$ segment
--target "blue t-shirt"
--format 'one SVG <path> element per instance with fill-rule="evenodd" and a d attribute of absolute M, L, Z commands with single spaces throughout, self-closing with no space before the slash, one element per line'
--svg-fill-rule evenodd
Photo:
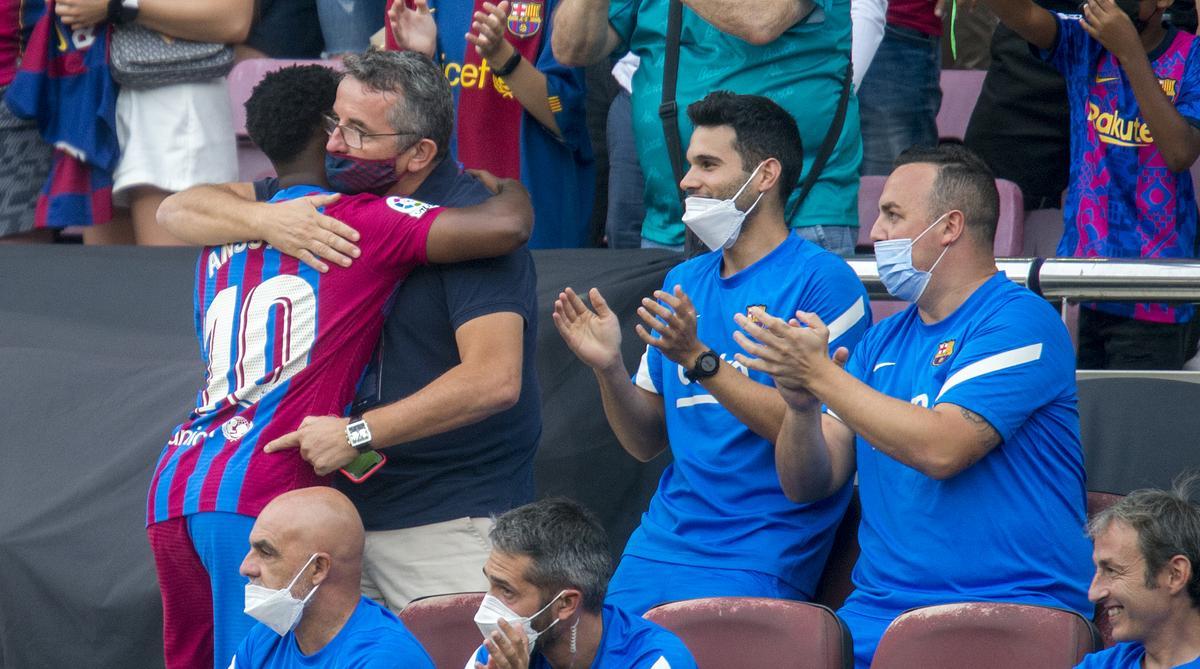
<path fill-rule="evenodd" d="M 1141 669 L 1145 651 L 1144 646 L 1139 642 L 1125 642 L 1117 644 L 1111 648 L 1099 651 L 1085 656 L 1082 662 L 1076 665 L 1076 669 Z M 1180 665 L 1176 665 L 1175 669 L 1200 669 L 1200 657 Z"/>
<path fill-rule="evenodd" d="M 263 623 L 256 624 L 239 647 L 228 669 L 291 669 L 297 667 L 319 667 L 325 669 L 435 669 L 432 660 L 418 641 L 391 612 L 362 596 L 353 614 L 329 643 L 312 655 L 305 655 L 300 651 L 293 631 L 281 637 Z"/>
<path fill-rule="evenodd" d="M 521 391 L 516 405 L 470 425 L 382 450 L 389 459 L 378 472 L 359 485 L 337 476 L 334 484 L 354 502 L 368 531 L 389 530 L 425 525 L 465 517 L 488 517 L 534 500 L 533 464 L 541 433 L 541 400 L 536 365 L 537 312 L 536 271 L 530 252 L 525 247 L 501 257 L 416 268 L 403 282 L 390 308 L 375 366 L 361 385 L 356 413 L 380 403 L 390 403 L 414 394 L 461 362 L 454 331 L 469 321 L 494 313 L 515 313 L 524 319 Z M 492 195 L 475 177 L 459 172 L 454 161 L 447 158 L 430 174 L 412 196 L 420 201 L 460 207 L 478 204 Z"/>
<path fill-rule="evenodd" d="M 1127 76 L 1117 59 L 1081 27 L 1078 16 L 1055 14 L 1058 30 L 1055 46 L 1041 55 L 1064 75 L 1071 114 L 1070 132 L 1071 174 L 1064 214 L 1066 225 L 1056 253 L 1065 257 L 1166 258 L 1190 258 L 1196 254 L 1198 213 L 1190 171 L 1172 172 L 1151 135 Z M 1180 115 L 1192 125 L 1200 126 L 1200 60 L 1195 51 L 1200 42 L 1192 35 L 1172 28 L 1148 58 L 1162 88 Z M 1143 303 L 1098 303 L 1091 306 L 1116 315 L 1157 322 L 1188 322 L 1193 314 L 1192 306 Z"/>
<path fill-rule="evenodd" d="M 796 118 L 803 147 L 802 179 L 807 176 L 832 125 L 849 61 L 851 40 L 850 0 L 814 0 L 814 10 L 767 45 L 755 45 L 718 29 L 683 3 L 676 96 L 681 151 L 686 152 L 693 129 L 686 107 L 716 89 L 769 97 Z M 678 245 L 685 241 L 678 181 L 672 170 L 659 109 L 664 78 L 668 0 L 610 0 L 609 23 L 622 40 L 615 54 L 630 50 L 642 60 L 632 80 L 631 115 L 641 168 L 645 177 L 643 237 L 659 244 Z M 856 206 L 862 148 L 857 97 L 850 95 L 839 139 L 816 184 L 789 221 L 790 226 L 858 226 L 858 214 Z M 730 11 L 745 12 L 744 8 L 731 3 Z M 790 196 L 793 204 L 800 193 L 797 187 Z"/>
<path fill-rule="evenodd" d="M 869 331 L 847 364 L 847 371 L 881 393 L 926 407 L 949 402 L 979 414 L 999 433 L 1002 442 L 976 463 L 948 480 L 935 480 L 875 449 L 860 436 L 856 438 L 857 471 L 862 513 L 859 535 L 861 553 L 851 577 L 856 589 L 845 605 L 849 610 L 880 618 L 890 618 L 912 607 L 971 600 L 1030 603 L 1072 609 L 1090 618 L 1093 609 L 1086 596 L 1092 570 L 1090 541 L 1085 536 L 1085 495 L 1083 457 L 1080 443 L 1072 343 L 1056 312 L 1042 299 L 997 272 L 949 316 L 934 324 L 922 323 L 915 305 L 881 322 Z"/>
<path fill-rule="evenodd" d="M 797 504 L 787 499 L 780 486 L 772 443 L 752 432 L 699 384 L 687 380 L 681 367 L 664 357 L 657 348 L 648 347 L 634 380 L 639 387 L 662 396 L 673 462 L 666 468 L 647 512 L 626 546 L 625 553 L 664 562 L 763 572 L 777 577 L 811 596 L 850 495 L 850 484 L 828 498 L 812 504 Z M 794 234 L 757 262 L 727 279 L 720 276 L 722 252 L 711 252 L 681 264 L 668 273 L 662 290 L 670 293 L 679 284 L 695 304 L 699 340 L 759 384 L 774 386 L 768 374 L 748 370 L 733 359 L 742 349 L 731 336 L 738 328 L 732 316 L 758 306 L 775 316 L 789 318 L 799 309 L 817 313 L 831 328 L 831 349 L 855 346 L 870 324 L 870 311 L 864 287 L 845 261 Z"/>
<path fill-rule="evenodd" d="M 611 606 L 603 605 L 601 614 L 603 629 L 600 643 L 590 669 L 696 669 L 696 664 L 689 650 L 675 634 L 655 623 Z M 476 661 L 486 665 L 489 656 L 486 647 L 480 646 L 465 665 L 467 669 L 474 669 Z M 528 669 L 550 669 L 550 665 L 540 653 L 534 653 Z"/>

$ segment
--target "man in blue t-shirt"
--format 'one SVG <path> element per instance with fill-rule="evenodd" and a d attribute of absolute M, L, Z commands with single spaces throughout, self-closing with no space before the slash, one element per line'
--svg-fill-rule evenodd
<path fill-rule="evenodd" d="M 1040 55 L 1064 76 L 1071 115 L 1070 133 L 1071 173 L 1064 210 L 1066 226 L 1056 253 L 1060 256 L 1090 258 L 1194 258 L 1197 253 L 1197 208 L 1190 168 L 1200 154 L 1200 39 L 1163 23 L 1163 14 L 1170 2 L 1095 0 L 1082 4 L 1082 15 L 1054 14 L 1026 0 L 988 0 L 1000 20 L 1040 50 Z M 1195 312 L 1191 305 L 1104 302 L 1084 304 L 1080 310 L 1078 368 L 1179 369 L 1190 356 L 1188 326 Z"/>
<path fill-rule="evenodd" d="M 961 146 L 946 145 L 933 149 L 912 149 L 902 154 L 880 197 L 880 214 L 872 230 L 880 278 L 893 297 L 915 303 L 870 329 L 843 369 L 846 351 L 829 356 L 829 329 L 818 314 L 798 312 L 792 322 L 763 316 L 765 327 L 739 314 L 737 340 L 753 358 L 738 353 L 736 359 L 750 368 L 771 374 L 788 407 L 775 452 L 783 488 L 793 500 L 819 499 L 842 488 L 857 472 L 862 514 L 859 536 L 861 554 L 851 577 L 856 588 L 839 613 L 852 632 L 857 666 L 866 668 L 888 623 L 907 608 L 960 601 L 1018 602 L 1062 607 L 1091 615 L 1087 599 L 1088 543 L 1084 534 L 1085 494 L 1071 342 L 1057 314 L 1046 302 L 997 271 L 992 250 L 1000 200 L 991 173 L 979 158 Z"/>
<path fill-rule="evenodd" d="M 688 116 L 697 127 L 687 153 L 692 167 L 680 185 L 689 192 L 685 221 L 713 251 L 684 263 L 668 273 L 662 290 L 643 300 L 637 334 L 648 346 L 632 382 L 620 354 L 621 327 L 596 288 L 590 292 L 594 312 L 569 287 L 559 296 L 553 318 L 568 347 L 597 373 L 607 418 L 625 450 L 645 462 L 670 447 L 673 458 L 639 527 L 630 538 L 610 589 L 609 602 L 637 614 L 666 601 L 713 596 L 755 596 L 810 599 L 852 490 L 846 483 L 811 504 L 797 505 L 785 498 L 776 473 L 773 444 L 786 408 L 767 375 L 751 372 L 733 360 L 733 315 L 804 310 L 817 312 L 833 324 L 832 346 L 854 347 L 870 323 L 864 286 L 842 259 L 789 232 L 782 212 L 802 162 L 798 129 L 789 114 L 767 98 L 717 92 L 688 107 Z"/>
<path fill-rule="evenodd" d="M 395 616 L 359 593 L 364 539 L 362 524 L 350 500 L 329 487 L 313 487 L 284 493 L 268 504 L 259 515 L 250 534 L 250 549 L 239 571 L 249 579 L 245 595 L 246 613 L 259 621 L 242 642 L 229 665 L 229 669 L 289 669 L 295 667 L 343 667 L 347 669 L 379 669 L 395 667 L 434 669 L 432 661 L 421 645 Z"/>
<path fill-rule="evenodd" d="M 485 641 L 468 659 L 465 669 L 545 669 L 572 667 L 599 669 L 696 669 L 696 663 L 682 641 L 671 632 L 650 621 L 605 602 L 605 594 L 612 568 L 607 538 L 596 516 L 567 499 L 545 499 L 501 514 L 490 533 L 493 548 L 483 570 L 491 586 L 474 619 Z"/>
<path fill-rule="evenodd" d="M 672 100 L 681 110 L 716 89 L 768 96 L 795 117 L 806 152 L 803 169 L 790 176 L 810 175 L 827 137 L 834 143 L 825 165 L 803 203 L 798 203 L 799 189 L 790 189 L 789 225 L 825 248 L 844 255 L 853 255 L 857 232 L 857 188 L 862 149 L 857 97 L 847 92 L 840 128 L 837 113 L 849 72 L 851 39 L 850 0 L 765 0 L 749 4 L 733 0 L 685 1 L 681 9 L 676 89 Z M 552 43 L 555 56 L 565 65 L 585 65 L 632 51 L 641 61 L 631 83 L 631 119 L 645 182 L 644 196 L 643 247 L 683 247 L 684 230 L 671 151 L 659 113 L 668 61 L 668 0 L 561 0 L 555 10 Z M 687 148 L 694 125 L 681 114 L 669 122 L 678 126 L 678 147 Z"/>
<path fill-rule="evenodd" d="M 1148 489 L 1135 491 L 1096 515 L 1089 523 L 1089 533 L 1095 543 L 1093 558 L 1096 568 L 1089 594 L 1111 625 L 1116 646 L 1087 656 L 1078 666 L 1084 669 L 1139 669 L 1200 668 L 1200 550 L 1200 509 L 1190 501 L 1196 478 L 1182 480 L 1170 491 Z"/>

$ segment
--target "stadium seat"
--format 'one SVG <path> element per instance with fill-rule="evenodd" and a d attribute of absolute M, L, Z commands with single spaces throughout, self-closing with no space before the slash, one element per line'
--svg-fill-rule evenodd
<path fill-rule="evenodd" d="M 945 69 L 941 71 L 940 82 L 942 93 L 942 101 L 936 120 L 939 137 L 963 139 L 970 118 L 980 94 L 986 70 L 967 70 Z"/>
<path fill-rule="evenodd" d="M 719 597 L 676 602 L 659 606 L 647 612 L 645 617 L 675 632 L 690 649 L 698 665 L 706 669 L 744 669 L 748 667 L 762 667 L 824 669 L 850 669 L 853 665 L 851 638 L 844 624 L 830 609 L 819 605 L 787 600 L 747 597 Z"/>
<path fill-rule="evenodd" d="M 970 667 L 974 669 L 1060 669 L 1074 666 L 1087 654 L 1097 649 L 1099 640 L 1096 630 L 1090 622 L 1076 613 L 1062 609 L 1031 605 L 974 602 L 923 607 L 909 610 L 894 620 L 887 629 L 878 646 L 871 669 L 910 669 L 914 667 Z"/>
<path fill-rule="evenodd" d="M 480 592 L 469 592 L 426 597 L 415 600 L 401 611 L 400 618 L 409 631 L 418 639 L 432 658 L 437 669 L 461 669 L 482 642 L 482 637 L 473 619 L 486 593 Z"/>
<path fill-rule="evenodd" d="M 254 87 L 266 73 L 292 65 L 319 64 L 341 70 L 341 65 L 339 61 L 276 59 L 255 58 L 238 62 L 228 75 L 229 92 L 235 130 L 239 138 L 246 138 L 246 116 L 244 104 L 251 94 Z"/>
<path fill-rule="evenodd" d="M 1058 244 L 1063 235 L 1064 221 L 1063 210 L 1059 208 L 1030 210 L 1026 213 L 1024 225 L 1023 255 L 1029 257 L 1055 257 Z"/>

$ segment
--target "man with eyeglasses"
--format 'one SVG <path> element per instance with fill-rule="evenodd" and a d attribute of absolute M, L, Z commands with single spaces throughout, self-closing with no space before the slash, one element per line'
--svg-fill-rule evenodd
<path fill-rule="evenodd" d="M 540 400 L 534 365 L 536 322 L 536 275 L 529 251 L 524 247 L 493 259 L 415 268 L 397 291 L 377 349 L 379 362 L 362 382 L 353 422 L 346 417 L 310 416 L 301 426 L 268 446 L 271 451 L 293 448 L 321 473 L 337 470 L 358 455 L 348 436 L 353 433 L 358 450 L 382 449 L 388 460 L 373 476 L 358 485 L 339 475 L 334 483 L 355 503 L 367 529 L 363 582 L 364 593 L 397 612 L 420 595 L 487 589 L 481 569 L 488 556 L 489 516 L 533 500 L 533 459 L 541 429 Z M 323 119 L 326 178 L 333 191 L 376 191 L 399 203 L 403 197 L 438 205 L 467 206 L 487 200 L 491 193 L 475 177 L 461 172 L 448 148 L 453 127 L 453 105 L 446 78 L 431 60 L 411 52 L 370 52 L 344 59 L 345 72 L 328 118 Z M 250 183 L 203 187 L 180 193 L 160 210 L 159 221 L 194 244 L 261 239 L 319 269 L 360 262 L 350 230 L 303 199 L 268 206 L 254 202 Z"/>

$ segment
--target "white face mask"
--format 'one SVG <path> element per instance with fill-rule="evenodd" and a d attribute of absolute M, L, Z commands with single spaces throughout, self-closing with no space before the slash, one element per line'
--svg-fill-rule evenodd
<path fill-rule="evenodd" d="M 915 303 L 923 293 L 931 278 L 931 274 L 950 247 L 945 247 L 929 271 L 916 270 L 912 262 L 912 247 L 918 240 L 947 216 L 948 212 L 939 217 L 914 239 L 902 238 L 878 241 L 874 245 L 878 274 L 888 293 L 900 300 Z"/>
<path fill-rule="evenodd" d="M 319 587 L 315 586 L 301 601 L 291 595 L 291 589 L 316 557 L 314 553 L 292 580 L 287 587 L 275 590 L 249 582 L 245 587 L 245 613 L 266 625 L 282 637 L 295 628 L 302 616 L 304 608 Z"/>
<path fill-rule="evenodd" d="M 682 219 L 683 223 L 697 235 L 706 246 L 713 250 L 728 249 L 734 244 L 739 236 L 745 218 L 756 206 L 763 196 L 762 192 L 746 212 L 742 212 L 737 209 L 735 202 L 757 173 L 762 163 L 760 163 L 733 197 L 725 200 L 695 196 L 688 196 L 685 201 L 685 209 Z"/>
<path fill-rule="evenodd" d="M 552 605 L 566 591 L 562 591 L 541 609 L 531 616 L 523 617 L 513 611 L 499 599 L 489 594 L 485 596 L 474 618 L 476 624 L 485 639 L 489 639 L 492 632 L 499 629 L 499 620 L 503 619 L 513 626 L 519 625 L 523 627 L 527 636 L 531 651 L 537 638 L 559 622 L 557 618 L 543 630 L 535 631 L 532 627 L 531 621 Z"/>

